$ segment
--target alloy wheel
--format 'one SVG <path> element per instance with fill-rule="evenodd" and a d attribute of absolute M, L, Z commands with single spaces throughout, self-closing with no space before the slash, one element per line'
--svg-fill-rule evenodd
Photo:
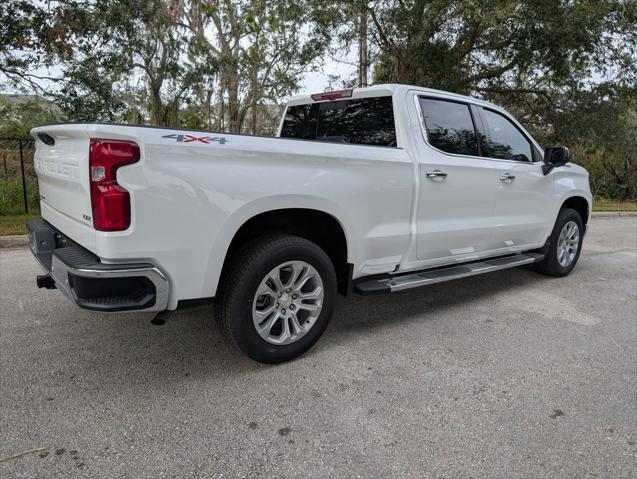
<path fill-rule="evenodd" d="M 557 249 L 558 261 L 562 267 L 568 267 L 573 262 L 578 250 L 580 238 L 579 228 L 576 222 L 572 221 L 568 221 L 563 227 L 559 235 Z"/>
<path fill-rule="evenodd" d="M 253 301 L 252 314 L 254 326 L 259 335 L 267 342 L 277 345 L 285 345 L 293 343 L 307 334 L 315 324 L 322 310 L 324 291 L 323 282 L 319 273 L 314 267 L 303 261 L 288 261 L 272 269 L 262 280 L 257 290 Z"/>

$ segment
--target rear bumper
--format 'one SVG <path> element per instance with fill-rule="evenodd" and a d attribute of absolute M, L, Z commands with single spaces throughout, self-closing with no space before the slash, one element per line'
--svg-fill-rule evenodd
<path fill-rule="evenodd" d="M 38 286 L 58 289 L 79 306 L 85 309 L 104 312 L 143 311 L 163 311 L 167 308 L 169 289 L 169 284 L 166 278 L 157 267 L 149 263 L 105 264 L 95 255 L 70 239 L 47 222 L 40 218 L 27 222 L 30 249 L 45 272 L 44 276 L 38 277 Z"/>

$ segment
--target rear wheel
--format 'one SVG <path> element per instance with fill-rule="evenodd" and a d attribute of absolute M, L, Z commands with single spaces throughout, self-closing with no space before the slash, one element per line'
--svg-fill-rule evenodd
<path fill-rule="evenodd" d="M 552 276 L 559 277 L 567 275 L 575 266 L 578 260 L 580 254 L 584 229 L 581 217 L 575 210 L 568 208 L 562 208 L 559 213 L 555 225 L 551 234 L 545 258 L 534 265 L 537 271 Z"/>
<path fill-rule="evenodd" d="M 295 358 L 309 349 L 323 333 L 332 316 L 336 291 L 336 276 L 333 265 L 324 251 L 311 241 L 295 236 L 279 235 L 256 239 L 244 247 L 230 260 L 222 286 L 216 300 L 216 314 L 229 337 L 238 348 L 254 360 L 267 363 L 279 363 Z"/>

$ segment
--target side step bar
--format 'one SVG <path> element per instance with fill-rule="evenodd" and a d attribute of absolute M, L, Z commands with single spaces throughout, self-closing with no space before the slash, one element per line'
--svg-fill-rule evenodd
<path fill-rule="evenodd" d="M 452 280 L 533 263 L 540 261 L 545 257 L 540 253 L 532 252 L 521 254 L 516 254 L 508 256 L 434 269 L 430 269 L 417 272 L 370 280 L 363 280 L 354 285 L 354 292 L 363 295 L 373 295 L 393 292 Z"/>

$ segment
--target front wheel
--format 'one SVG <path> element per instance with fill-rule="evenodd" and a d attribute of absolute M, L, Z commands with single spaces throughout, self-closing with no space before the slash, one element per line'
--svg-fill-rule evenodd
<path fill-rule="evenodd" d="M 293 359 L 307 351 L 321 336 L 332 316 L 336 292 L 336 275 L 331 261 L 324 251 L 314 243 L 304 238 L 287 235 L 278 235 L 259 238 L 246 245 L 230 259 L 216 303 L 216 314 L 233 343 L 243 352 L 254 360 L 267 363 L 278 363 Z"/>
<path fill-rule="evenodd" d="M 581 251 L 583 235 L 584 230 L 582 220 L 577 211 L 569 208 L 562 208 L 559 213 L 555 225 L 551 234 L 545 258 L 534 265 L 537 271 L 547 275 L 558 277 L 567 275 L 575 266 L 577 262 Z"/>

